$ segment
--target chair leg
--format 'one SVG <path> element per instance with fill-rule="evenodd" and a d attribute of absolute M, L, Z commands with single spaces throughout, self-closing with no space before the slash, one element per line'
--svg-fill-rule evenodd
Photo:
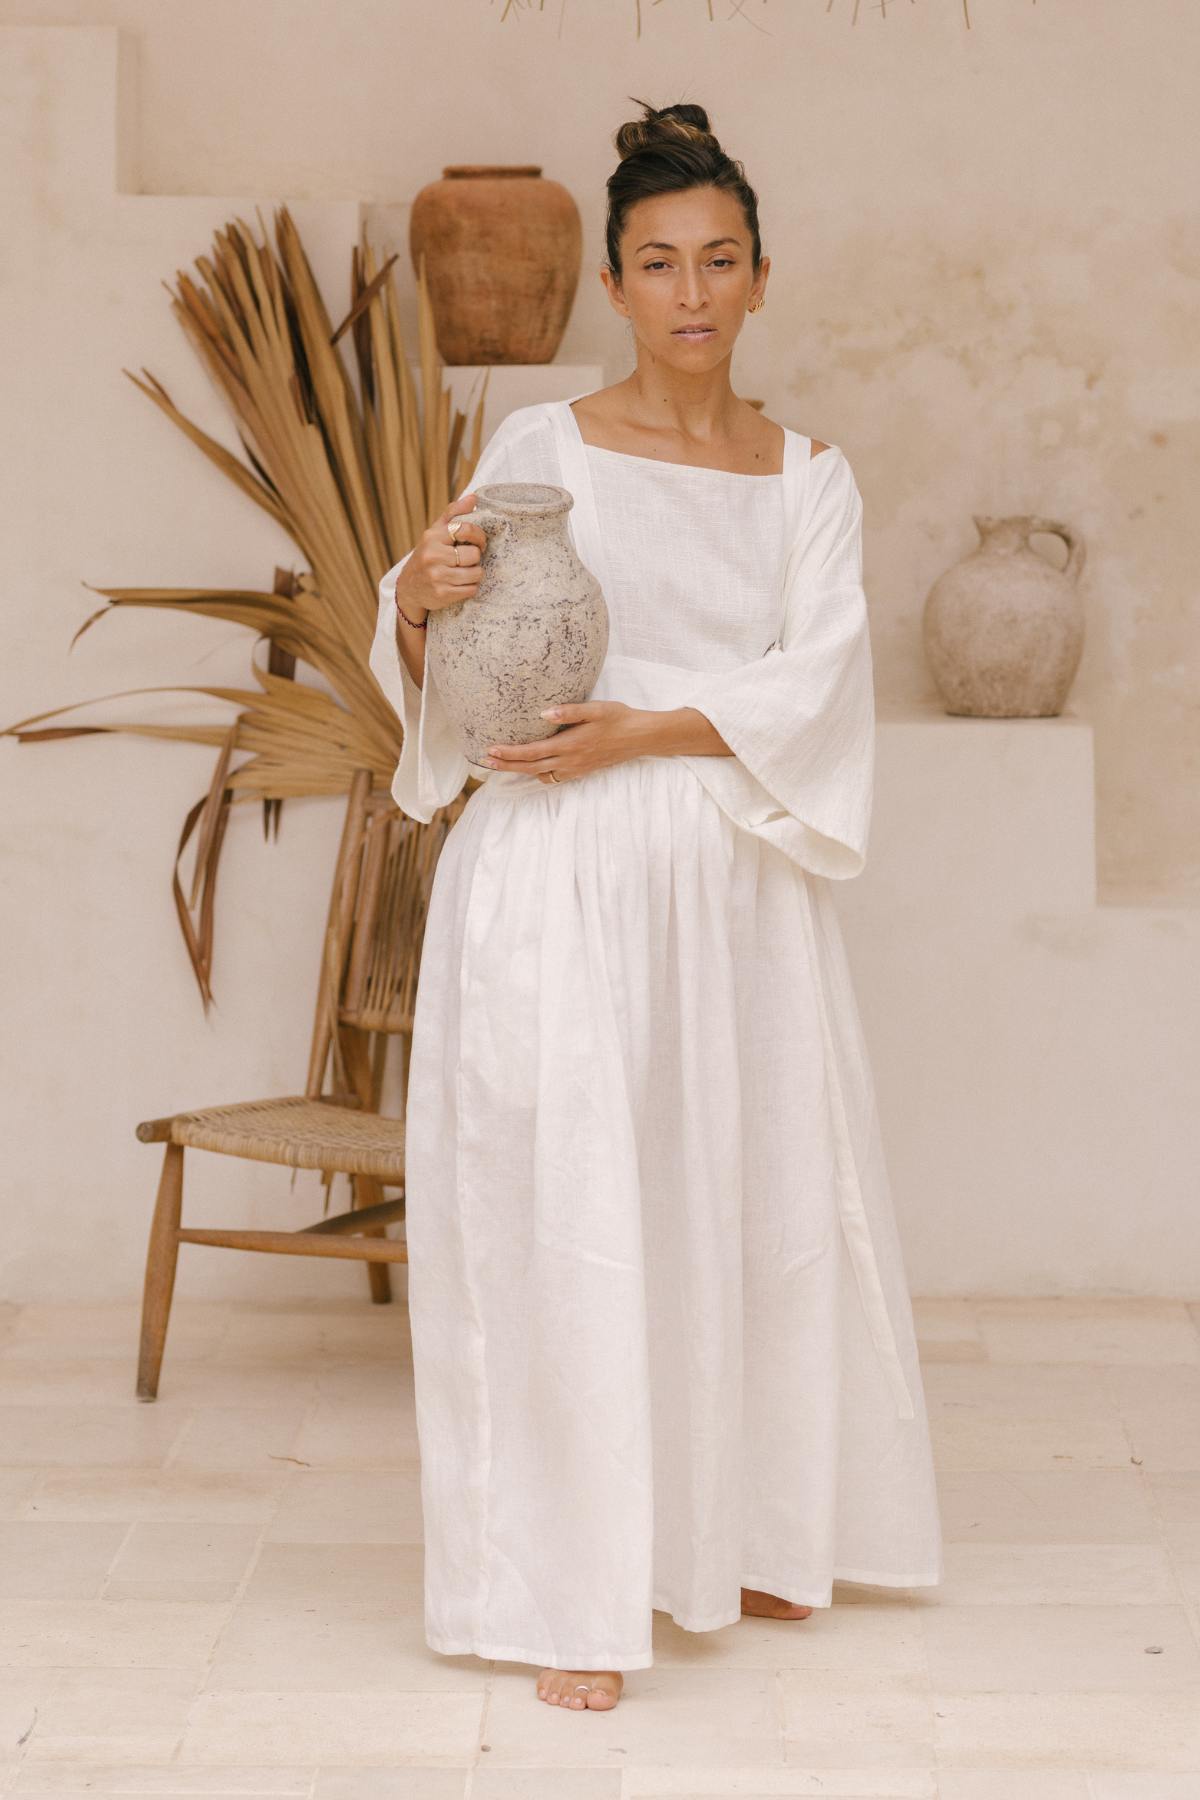
<path fill-rule="evenodd" d="M 371 1301 L 376 1304 L 390 1303 L 394 1298 L 390 1277 L 390 1264 L 367 1262 L 367 1267 Z M 354 1190 L 354 1207 L 366 1206 L 382 1202 L 385 1197 L 384 1189 L 374 1178 L 363 1176 L 351 1177 Z M 363 1236 L 386 1237 L 387 1233 L 384 1226 L 364 1227 Z"/>
<path fill-rule="evenodd" d="M 378 1070 L 372 1067 L 371 1034 L 361 1029 L 342 1025 L 338 1029 L 346 1069 L 352 1086 L 364 1109 L 377 1112 L 379 1104 Z M 375 1304 L 389 1304 L 393 1298 L 389 1264 L 368 1262 L 366 1266 L 371 1301 Z M 355 1208 L 377 1204 L 384 1199 L 383 1187 L 372 1177 L 352 1176 L 353 1204 Z M 386 1237 L 384 1226 L 364 1228 L 363 1236 Z"/>
<path fill-rule="evenodd" d="M 181 1220 L 184 1146 L 167 1143 L 148 1246 L 145 1276 L 136 1396 L 144 1402 L 156 1399 L 172 1299 L 179 1246 L 178 1232 Z"/>

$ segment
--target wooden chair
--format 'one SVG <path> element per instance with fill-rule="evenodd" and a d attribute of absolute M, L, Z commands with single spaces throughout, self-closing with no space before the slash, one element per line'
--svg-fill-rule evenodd
<path fill-rule="evenodd" d="M 386 1237 L 385 1225 L 404 1218 L 404 1119 L 378 1113 L 390 1037 L 401 1035 L 403 1092 L 407 1091 L 413 1010 L 428 899 L 436 862 L 447 831 L 461 812 L 465 794 L 424 825 L 401 813 L 387 791 L 372 789 L 370 770 L 359 769 L 350 786 L 325 931 L 308 1076 L 303 1094 L 203 1108 L 137 1124 L 138 1139 L 166 1145 L 147 1251 L 137 1386 L 140 1400 L 156 1399 L 180 1244 L 197 1243 L 252 1251 L 348 1258 L 366 1261 L 371 1297 L 378 1304 L 392 1300 L 388 1263 L 407 1261 L 406 1242 Z M 184 1153 L 190 1148 L 321 1172 L 326 1193 L 337 1171 L 351 1176 L 352 1209 L 296 1230 L 273 1231 L 182 1226 Z M 400 1186 L 400 1198 L 384 1200 L 384 1186 Z M 324 1092 L 328 1066 L 332 1066 L 333 1092 Z"/>

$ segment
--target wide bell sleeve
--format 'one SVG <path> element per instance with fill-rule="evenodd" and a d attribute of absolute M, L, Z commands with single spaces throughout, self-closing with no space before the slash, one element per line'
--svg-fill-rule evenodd
<path fill-rule="evenodd" d="M 684 756 L 707 790 L 739 825 L 773 843 L 807 870 L 836 879 L 854 877 L 864 868 L 873 793 L 875 734 L 873 671 L 866 600 L 862 582 L 862 499 L 846 456 L 835 445 L 808 461 L 798 532 L 785 561 L 783 628 L 779 642 L 757 660 L 733 669 L 701 674 L 676 703 L 698 709 L 710 720 L 734 754 Z"/>
<path fill-rule="evenodd" d="M 458 735 L 426 662 L 422 685 L 418 686 L 400 654 L 394 601 L 397 578 L 411 556 L 411 550 L 381 577 L 376 630 L 367 661 L 372 673 L 403 726 L 403 744 L 390 790 L 401 811 L 420 822 L 429 822 L 437 810 L 455 800 L 473 771 L 462 749 Z M 481 452 L 470 483 L 457 498 L 461 499 L 485 483 L 511 480 L 510 455 L 513 433 L 502 420 Z"/>

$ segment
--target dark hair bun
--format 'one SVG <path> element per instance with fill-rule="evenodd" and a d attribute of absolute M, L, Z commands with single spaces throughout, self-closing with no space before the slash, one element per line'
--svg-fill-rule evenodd
<path fill-rule="evenodd" d="M 701 105 L 680 102 L 658 109 L 638 99 L 644 117 L 622 124 L 613 137 L 620 159 L 606 181 L 608 202 L 605 235 L 608 267 L 619 284 L 621 277 L 621 240 L 631 208 L 640 202 L 696 188 L 717 189 L 732 195 L 740 205 L 750 237 L 754 272 L 758 272 L 762 261 L 757 197 L 740 162 L 730 158 L 711 129 L 707 112 Z"/>
<path fill-rule="evenodd" d="M 642 150 L 683 142 L 714 149 L 720 146 L 710 128 L 708 116 L 703 106 L 680 102 L 658 110 L 642 100 L 636 100 L 644 109 L 644 118 L 623 123 L 615 134 L 614 143 L 622 160 Z"/>

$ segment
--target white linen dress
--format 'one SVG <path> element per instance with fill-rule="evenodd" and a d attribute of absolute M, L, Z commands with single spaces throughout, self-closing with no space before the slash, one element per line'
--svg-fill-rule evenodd
<path fill-rule="evenodd" d="M 845 454 L 788 431 L 783 475 L 755 476 L 667 463 L 585 445 L 568 401 L 518 408 L 488 441 L 472 481 L 548 481 L 573 493 L 568 529 L 610 607 L 610 650 L 590 697 L 658 709 L 693 704 L 714 722 L 734 756 L 642 756 L 554 785 L 506 769 L 487 774 L 447 837 L 435 871 L 418 985 L 406 1115 L 409 1287 L 425 1545 L 425 1639 L 434 1650 L 557 1667 L 635 1669 L 652 1665 L 652 1609 L 697 1632 L 737 1620 L 743 1584 L 818 1608 L 831 1604 L 833 1579 L 910 1587 L 942 1580 L 942 1547 L 924 1397 L 869 1068 L 830 885 L 862 868 L 873 785 L 874 696 L 861 569 L 861 500 Z M 396 649 L 393 595 L 400 562 L 383 577 L 371 667 L 406 727 L 393 793 L 404 812 L 423 820 L 461 791 L 469 771 L 432 680 L 418 690 Z"/>

